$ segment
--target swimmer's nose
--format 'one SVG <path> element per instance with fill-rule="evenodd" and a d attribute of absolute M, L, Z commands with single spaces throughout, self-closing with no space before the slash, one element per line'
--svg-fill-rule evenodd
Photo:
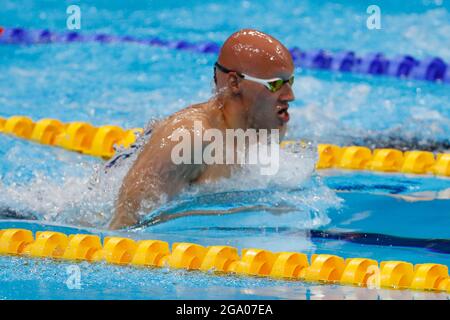
<path fill-rule="evenodd" d="M 292 87 L 289 83 L 285 83 L 285 84 L 282 88 L 280 93 L 279 100 L 283 102 L 290 102 L 294 100 L 295 100 L 295 96 L 293 92 Z"/>

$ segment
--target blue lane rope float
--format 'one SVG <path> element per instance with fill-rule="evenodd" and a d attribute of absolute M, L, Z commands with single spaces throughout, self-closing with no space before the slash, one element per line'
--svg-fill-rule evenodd
<path fill-rule="evenodd" d="M 359 55 L 352 51 L 332 52 L 325 50 L 317 50 L 305 51 L 293 46 L 290 50 L 296 67 L 351 73 L 367 74 L 377 76 L 389 76 L 401 79 L 412 79 L 446 83 L 450 85 L 450 65 L 438 57 L 432 57 L 420 60 L 408 55 L 401 55 L 389 58 L 382 53 L 371 53 L 364 55 Z M 166 40 L 156 37 L 140 38 L 128 35 L 122 36 L 103 34 L 83 34 L 74 31 L 59 33 L 48 30 L 27 30 L 23 28 L 5 28 L 0 30 L 0 44 L 30 45 L 35 44 L 88 42 L 107 43 L 131 43 L 143 45 L 162 47 L 177 50 L 184 50 L 199 53 L 218 54 L 220 47 L 216 42 L 191 42 L 183 40 Z"/>
<path fill-rule="evenodd" d="M 132 43 L 144 45 L 164 47 L 179 50 L 188 50 L 201 53 L 219 53 L 220 46 L 213 42 L 204 42 L 194 43 L 182 40 L 170 41 L 164 40 L 157 37 L 141 38 L 130 36 L 120 36 L 104 34 L 83 34 L 76 32 L 57 33 L 46 30 L 28 30 L 20 28 L 4 28 L 3 33 L 0 33 L 0 44 L 30 45 L 35 44 L 62 43 L 88 42 L 109 43 Z"/>

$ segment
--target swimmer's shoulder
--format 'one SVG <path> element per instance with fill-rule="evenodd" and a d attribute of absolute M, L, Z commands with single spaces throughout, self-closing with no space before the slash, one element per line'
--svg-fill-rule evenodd
<path fill-rule="evenodd" d="M 175 130 L 181 128 L 192 130 L 194 129 L 195 122 L 200 122 L 203 129 L 211 128 L 211 115 L 210 115 L 208 102 L 204 102 L 206 103 L 202 103 L 191 105 L 173 114 L 164 120 L 159 123 L 158 128 L 165 131 L 169 130 Z"/>

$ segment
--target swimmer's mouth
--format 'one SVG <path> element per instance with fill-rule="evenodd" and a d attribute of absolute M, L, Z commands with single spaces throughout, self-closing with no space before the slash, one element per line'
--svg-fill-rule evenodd
<path fill-rule="evenodd" d="M 277 106 L 278 112 L 277 111 L 278 117 L 283 123 L 287 123 L 288 122 L 290 117 L 288 111 L 289 106 L 285 105 L 287 106 Z"/>

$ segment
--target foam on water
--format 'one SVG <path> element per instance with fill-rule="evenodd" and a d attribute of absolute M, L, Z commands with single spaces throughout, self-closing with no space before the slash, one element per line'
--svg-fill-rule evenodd
<path fill-rule="evenodd" d="M 193 187 L 144 218 L 144 225 L 171 220 L 171 215 L 178 216 L 187 210 L 193 215 L 222 216 L 206 220 L 205 226 L 210 226 L 222 223 L 228 225 L 236 223 L 240 226 L 293 226 L 301 228 L 311 228 L 327 224 L 329 220 L 326 211 L 331 207 L 340 207 L 340 200 L 332 190 L 325 186 L 320 177 L 315 174 L 316 151 L 312 148 L 300 148 L 296 147 L 280 150 L 280 166 L 278 172 L 273 175 L 261 175 L 261 165 L 247 165 L 235 172 L 231 178 Z M 241 213 L 240 219 L 228 219 L 226 216 L 232 213 Z M 251 216 L 243 220 L 243 214 Z M 181 221 L 176 227 L 185 222 Z M 197 220 L 196 227 L 200 226 Z"/>

